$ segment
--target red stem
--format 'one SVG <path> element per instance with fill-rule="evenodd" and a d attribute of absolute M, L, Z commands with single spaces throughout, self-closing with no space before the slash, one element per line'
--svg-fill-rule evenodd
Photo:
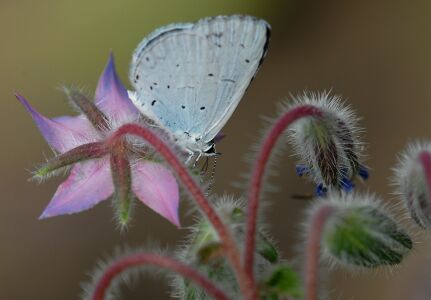
<path fill-rule="evenodd" d="M 257 214 L 259 206 L 259 199 L 261 191 L 262 182 L 268 161 L 275 145 L 280 136 L 290 124 L 303 117 L 312 116 L 321 116 L 321 111 L 313 105 L 301 105 L 290 110 L 278 119 L 270 130 L 265 138 L 258 154 L 252 174 L 249 190 L 248 201 L 247 226 L 244 265 L 247 273 L 253 279 L 254 251 L 255 253 L 255 240 L 257 220 Z"/>
<path fill-rule="evenodd" d="M 425 175 L 427 181 L 427 185 L 428 195 L 431 195 L 431 155 L 430 153 L 426 151 L 423 151 L 419 153 L 419 158 L 421 162 Z M 431 207 L 431 202 L 429 204 Z M 427 198 L 429 198 L 431 199 L 430 197 Z"/>
<path fill-rule="evenodd" d="M 306 253 L 306 266 L 305 270 L 306 274 L 306 300 L 317 300 L 318 280 L 318 269 L 320 257 L 320 249 L 322 233 L 326 222 L 330 216 L 331 216 L 335 209 L 332 205 L 324 205 L 319 208 L 314 214 L 310 225 L 311 231 L 310 229 Z"/>
<path fill-rule="evenodd" d="M 148 253 L 142 253 L 140 254 L 132 255 L 119 259 L 107 268 L 104 272 L 102 277 L 97 283 L 94 291 L 92 297 L 93 300 L 103 300 L 114 278 L 127 269 L 132 267 L 136 267 L 142 265 L 152 265 L 171 270 L 178 273 L 187 278 L 193 281 L 198 285 L 205 289 L 207 293 L 216 299 L 227 300 L 228 298 L 223 291 L 218 288 L 208 279 L 189 266 L 170 258 L 156 254 Z"/>
<path fill-rule="evenodd" d="M 242 293 L 245 299 L 257 299 L 257 290 L 254 284 L 253 278 L 249 277 L 242 267 L 239 252 L 235 242 L 231 234 L 225 225 L 215 211 L 199 186 L 192 177 L 183 163 L 174 153 L 168 145 L 154 132 L 151 129 L 134 124 L 127 124 L 120 127 L 113 135 L 107 143 L 115 143 L 115 140 L 125 135 L 132 135 L 140 137 L 150 144 L 170 165 L 196 202 L 211 223 L 214 228 L 217 232 L 220 239 L 223 242 L 227 257 L 237 277 L 238 283 Z"/>

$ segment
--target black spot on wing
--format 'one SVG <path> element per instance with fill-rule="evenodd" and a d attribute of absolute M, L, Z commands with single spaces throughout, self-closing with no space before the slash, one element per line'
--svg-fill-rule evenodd
<path fill-rule="evenodd" d="M 155 100 L 154 99 L 151 103 L 152 106 L 154 106 L 157 101 Z"/>

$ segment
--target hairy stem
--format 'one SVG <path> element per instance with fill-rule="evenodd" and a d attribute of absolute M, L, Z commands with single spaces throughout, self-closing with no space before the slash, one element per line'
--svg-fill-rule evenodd
<path fill-rule="evenodd" d="M 148 253 L 142 253 L 124 257 L 116 261 L 105 270 L 101 278 L 97 283 L 94 291 L 92 297 L 93 300 L 103 300 L 114 278 L 127 269 L 133 267 L 145 265 L 152 265 L 171 270 L 178 273 L 184 277 L 191 280 L 204 289 L 205 289 L 208 294 L 216 299 L 225 300 L 229 299 L 224 292 L 217 287 L 208 279 L 189 266 L 170 258 L 156 254 Z"/>
<path fill-rule="evenodd" d="M 134 124 L 127 124 L 120 127 L 113 135 L 107 143 L 115 143 L 116 140 L 126 135 L 133 135 L 142 138 L 152 146 L 169 164 L 175 172 L 199 207 L 211 223 L 223 244 L 226 255 L 237 277 L 238 283 L 242 293 L 245 299 L 257 299 L 257 290 L 254 284 L 254 280 L 246 273 L 242 267 L 239 251 L 231 234 L 214 209 L 200 187 L 189 173 L 186 166 L 180 160 L 166 143 L 154 132 L 151 129 Z"/>
<path fill-rule="evenodd" d="M 273 149 L 277 141 L 286 128 L 295 121 L 303 117 L 312 116 L 320 116 L 321 112 L 319 109 L 311 105 L 301 105 L 290 110 L 280 117 L 271 128 L 265 138 L 255 161 L 250 183 L 248 199 L 248 205 L 245 253 L 244 265 L 249 276 L 253 279 L 253 272 L 255 245 L 257 218 L 262 182 L 267 165 Z"/>
<path fill-rule="evenodd" d="M 306 252 L 306 265 L 305 269 L 306 283 L 306 300 L 317 300 L 318 282 L 318 269 L 320 258 L 320 248 L 323 229 L 326 222 L 330 216 L 331 216 L 335 209 L 333 206 L 328 204 L 320 207 L 314 214 L 311 221 L 309 234 Z"/>

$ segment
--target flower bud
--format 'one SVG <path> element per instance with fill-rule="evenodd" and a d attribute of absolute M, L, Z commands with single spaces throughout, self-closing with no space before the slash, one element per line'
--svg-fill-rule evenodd
<path fill-rule="evenodd" d="M 361 162 L 362 156 L 362 147 L 359 138 L 359 130 L 357 126 L 358 119 L 350 108 L 343 105 L 339 96 L 330 96 L 327 92 L 315 94 L 313 93 L 305 93 L 297 98 L 295 106 L 302 105 L 312 105 L 317 107 L 323 114 L 319 117 L 310 117 L 301 119 L 292 125 L 289 131 L 290 140 L 296 153 L 300 160 L 300 164 L 297 167 L 297 174 L 300 176 L 306 175 L 317 184 L 317 195 L 324 195 L 329 188 L 334 188 L 349 191 L 354 187 L 353 182 L 354 178 L 358 175 L 364 179 L 368 178 L 368 172 Z"/>
<path fill-rule="evenodd" d="M 323 225 L 321 236 L 322 253 L 331 261 L 338 262 L 347 266 L 369 267 L 370 268 L 382 265 L 392 265 L 400 263 L 403 258 L 409 251 L 412 247 L 412 241 L 403 229 L 399 223 L 395 220 L 380 207 L 376 199 L 368 197 L 360 197 L 354 194 L 338 193 L 332 192 L 328 194 L 328 202 L 319 202 L 312 211 L 311 218 L 317 217 L 320 209 L 330 207 L 331 211 Z M 315 230 L 313 227 L 309 230 Z"/>
<path fill-rule="evenodd" d="M 408 212 L 417 225 L 425 229 L 431 229 L 431 215 L 429 183 L 431 180 L 430 174 L 428 173 L 431 169 L 431 144 L 419 144 L 410 145 L 400 158 L 398 165 L 395 169 L 395 182 L 398 191 Z"/>

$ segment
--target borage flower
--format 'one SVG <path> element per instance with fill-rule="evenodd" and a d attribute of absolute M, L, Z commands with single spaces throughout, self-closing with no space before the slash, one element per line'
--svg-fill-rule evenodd
<path fill-rule="evenodd" d="M 86 210 L 111 197 L 114 204 L 116 216 L 120 225 L 125 227 L 130 221 L 132 200 L 136 198 L 179 227 L 178 207 L 179 201 L 179 188 L 175 178 L 171 172 L 159 163 L 152 161 L 148 146 L 132 138 L 120 138 L 113 143 L 109 138 L 119 126 L 129 123 L 144 123 L 144 120 L 129 98 L 126 90 L 120 81 L 116 73 L 113 57 L 111 56 L 97 86 L 94 103 L 77 90 L 65 90 L 68 96 L 74 106 L 82 113 L 78 116 L 64 116 L 52 119 L 48 119 L 39 113 L 20 95 L 16 94 L 17 99 L 23 104 L 32 117 L 45 139 L 58 155 L 46 163 L 34 173 L 36 178 L 44 178 L 56 171 L 73 164 L 69 177 L 58 188 L 51 201 L 40 217 L 42 219 L 59 215 L 76 213 Z"/>

